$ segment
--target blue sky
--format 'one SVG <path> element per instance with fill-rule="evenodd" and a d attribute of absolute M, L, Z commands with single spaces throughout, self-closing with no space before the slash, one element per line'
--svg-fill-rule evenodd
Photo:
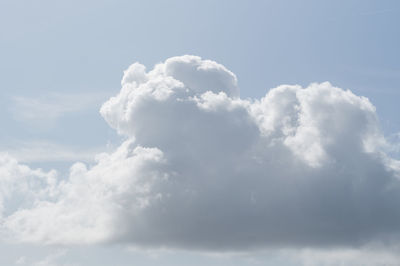
<path fill-rule="evenodd" d="M 400 123 L 399 110 L 400 48 L 400 5 L 398 1 L 223 1 L 122 1 L 46 1 L 0 0 L 0 94 L 1 112 L 0 151 L 9 153 L 21 163 L 27 164 L 32 168 L 57 169 L 65 179 L 70 165 L 79 160 L 94 166 L 94 158 L 97 153 L 114 151 L 126 137 L 117 134 L 118 127 L 111 128 L 99 112 L 101 105 L 120 91 L 123 73 L 133 62 L 140 62 L 150 71 L 154 65 L 174 56 L 190 54 L 218 62 L 236 74 L 241 99 L 261 99 L 270 89 L 283 84 L 298 84 L 305 88 L 312 83 L 329 81 L 333 86 L 351 90 L 356 95 L 367 97 L 375 107 L 382 131 L 391 144 L 388 153 L 394 158 L 398 158 Z M 0 253 L 9 254 L 0 258 L 0 264 L 14 265 L 19 259 L 27 265 L 70 265 L 116 265 L 106 258 L 120 256 L 119 265 L 243 265 L 265 264 L 300 265 L 305 261 L 284 254 L 296 251 L 258 251 L 247 255 L 217 254 L 213 255 L 179 249 L 174 251 L 130 251 L 123 245 L 55 246 L 45 246 L 34 244 L 10 244 L 4 241 L 0 246 Z M 46 256 L 56 253 L 56 257 L 46 260 Z"/>

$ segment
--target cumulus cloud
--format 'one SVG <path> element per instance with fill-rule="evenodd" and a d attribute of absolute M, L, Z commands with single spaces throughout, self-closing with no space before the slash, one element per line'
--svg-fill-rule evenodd
<path fill-rule="evenodd" d="M 16 159 L 5 153 L 0 153 L 0 220 L 3 224 L 5 218 L 14 212 L 19 208 L 32 208 L 35 202 L 51 198 L 54 194 L 57 181 L 57 172 L 53 170 L 53 171 L 46 172 L 39 169 L 34 170 L 25 165 L 19 164 Z"/>
<path fill-rule="evenodd" d="M 23 204 L 2 216 L 2 234 L 17 241 L 61 244 L 110 242 L 126 243 L 142 247 L 162 247 L 209 250 L 232 250 L 271 247 L 359 246 L 376 241 L 397 241 L 400 230 L 400 163 L 385 153 L 387 142 L 381 132 L 375 109 L 368 99 L 336 87 L 327 82 L 306 87 L 283 85 L 270 90 L 262 99 L 241 99 L 235 75 L 220 64 L 194 56 L 182 56 L 168 59 L 147 72 L 143 65 L 135 63 L 124 72 L 121 92 L 103 104 L 100 112 L 110 126 L 126 137 L 126 141 L 114 152 L 99 154 L 93 167 L 78 162 L 72 166 L 68 177 L 41 184 L 40 188 L 27 186 L 36 198 L 27 205 Z M 0 166 L 7 179 L 30 177 L 31 173 L 40 180 L 54 175 L 24 168 L 28 174 L 19 175 L 12 169 L 20 167 L 14 160 L 12 167 L 2 162 Z"/>

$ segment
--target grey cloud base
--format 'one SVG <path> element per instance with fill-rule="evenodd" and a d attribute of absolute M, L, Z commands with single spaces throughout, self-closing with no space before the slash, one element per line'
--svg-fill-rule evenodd
<path fill-rule="evenodd" d="M 380 131 L 374 106 L 365 98 L 332 86 L 328 83 L 312 84 L 306 88 L 285 85 L 272 89 L 261 99 L 240 99 L 235 75 L 220 64 L 193 56 L 172 57 L 147 72 L 144 66 L 135 63 L 124 73 L 121 92 L 102 105 L 101 113 L 110 126 L 128 138 L 113 154 L 98 154 L 96 166 L 88 167 L 80 162 L 73 165 L 68 179 L 55 181 L 54 172 L 44 173 L 18 164 L 6 155 L 2 156 L 0 181 L 16 193 L 26 190 L 30 192 L 30 201 L 15 207 L 12 193 L 0 193 L 3 208 L 1 223 L 3 237 L 24 242 L 62 244 L 118 242 L 144 247 L 160 247 L 209 250 L 238 250 L 268 247 L 344 246 L 357 246 L 376 241 L 397 241 L 400 230 L 400 162 L 388 156 L 385 152 L 389 145 Z M 39 185 L 32 185 L 36 179 L 42 180 Z M 22 174 L 16 174 L 21 167 L 25 169 Z"/>

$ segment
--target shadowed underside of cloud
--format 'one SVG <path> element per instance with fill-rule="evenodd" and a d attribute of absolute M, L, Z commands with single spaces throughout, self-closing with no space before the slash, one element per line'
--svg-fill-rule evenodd
<path fill-rule="evenodd" d="M 3 237 L 17 241 L 62 244 L 110 242 L 127 243 L 142 247 L 162 247 L 209 250 L 237 250 L 268 247 L 359 246 L 376 241 L 397 241 L 400 230 L 400 162 L 389 157 L 385 152 L 388 145 L 380 130 L 374 106 L 365 98 L 333 86 L 329 83 L 313 84 L 306 88 L 284 85 L 271 89 L 262 99 L 240 99 L 235 75 L 220 64 L 194 56 L 182 56 L 168 59 L 147 73 L 143 65 L 135 63 L 124 72 L 121 92 L 102 105 L 101 114 L 109 125 L 128 138 L 114 153 L 99 154 L 93 167 L 78 162 L 72 166 L 68 178 L 57 180 L 54 172 L 47 173 L 20 165 L 8 155 L 0 155 L 0 178 L 1 228 Z"/>

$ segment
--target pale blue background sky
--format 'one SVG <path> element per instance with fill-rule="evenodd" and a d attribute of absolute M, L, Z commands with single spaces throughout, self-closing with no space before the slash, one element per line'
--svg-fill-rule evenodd
<path fill-rule="evenodd" d="M 69 153 L 79 151 L 83 161 L 96 152 L 109 149 L 118 144 L 118 138 L 113 130 L 109 128 L 97 112 L 102 102 L 119 91 L 122 71 L 135 61 L 139 61 L 151 69 L 154 64 L 174 55 L 193 54 L 222 63 L 237 75 L 242 97 L 262 97 L 268 89 L 281 84 L 299 84 L 305 86 L 312 82 L 329 81 L 336 86 L 351 89 L 354 93 L 368 97 L 376 107 L 385 133 L 391 140 L 400 130 L 399 101 L 400 65 L 400 1 L 307 1 L 217 1 L 213 0 L 199 1 L 56 1 L 52 0 L 16 1 L 0 0 L 0 122 L 2 126 L 0 133 L 0 146 L 2 150 L 9 150 L 22 160 L 44 168 L 57 167 L 64 169 L 74 160 Z M 35 151 L 42 142 L 65 152 L 56 160 L 45 154 L 40 158 L 25 158 L 24 152 Z M 9 265 L 29 247 L 18 247 L 6 258 L 0 256 L 0 264 Z M 191 259 L 187 255 L 181 255 L 183 265 L 201 265 Z M 219 259 L 208 259 L 207 265 L 223 265 Z M 146 260 L 139 265 L 161 265 Z M 178 265 L 171 256 L 165 256 L 174 265 Z M 251 264 L 244 259 L 240 265 Z M 131 256 L 133 261 L 141 259 L 136 256 Z M 7 250 L 11 247 L 3 246 L 1 250 Z M 97 261 L 94 265 L 104 265 Z"/>

